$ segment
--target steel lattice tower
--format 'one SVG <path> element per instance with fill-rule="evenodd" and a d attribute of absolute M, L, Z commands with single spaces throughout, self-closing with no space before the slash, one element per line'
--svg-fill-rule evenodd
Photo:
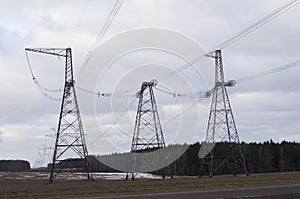
<path fill-rule="evenodd" d="M 206 136 L 205 143 L 203 143 L 214 147 L 212 149 L 209 153 L 202 161 L 201 168 L 201 173 L 205 166 L 208 170 L 210 177 L 218 172 L 217 171 L 223 167 L 223 173 L 231 173 L 235 175 L 239 172 L 248 174 L 243 153 L 240 142 L 228 95 L 226 87 L 232 87 L 236 84 L 234 80 L 224 82 L 224 75 L 222 59 L 221 50 L 216 50 L 213 55 L 208 56 L 215 59 L 215 85 L 212 91 L 212 100 L 211 104 Z"/>
<path fill-rule="evenodd" d="M 142 152 L 148 152 L 162 148 L 166 146 L 160 122 L 159 116 L 155 99 L 153 91 L 153 87 L 157 85 L 157 80 L 153 80 L 149 82 L 143 82 L 140 91 L 138 91 L 137 96 L 139 100 L 138 105 L 136 116 L 134 132 L 132 142 L 131 148 L 131 152 L 137 153 Z M 134 178 L 134 170 L 132 174 L 132 181 Z M 163 179 L 164 177 L 164 169 L 163 172 Z M 126 178 L 128 178 L 128 174 Z"/>
<path fill-rule="evenodd" d="M 65 80 L 62 100 L 57 130 L 53 157 L 49 181 L 52 182 L 62 169 L 64 169 L 67 163 L 64 159 L 71 156 L 74 157 L 74 155 L 82 159 L 83 161 L 83 166 L 82 171 L 85 176 L 89 179 L 93 179 L 89 164 L 88 155 L 82 122 L 81 119 L 79 109 L 78 102 L 75 90 L 73 74 L 72 55 L 71 48 L 39 48 L 37 49 L 24 49 L 30 51 L 52 55 L 65 58 Z"/>
<path fill-rule="evenodd" d="M 131 151 L 134 152 L 145 150 L 165 147 L 165 143 L 163 134 L 160 122 L 156 103 L 155 98 L 153 92 L 153 87 L 158 83 L 154 80 L 150 82 L 143 82 L 140 90 L 137 96 L 139 99 L 138 107 L 136 116 L 134 132 L 133 138 L 132 140 Z"/>

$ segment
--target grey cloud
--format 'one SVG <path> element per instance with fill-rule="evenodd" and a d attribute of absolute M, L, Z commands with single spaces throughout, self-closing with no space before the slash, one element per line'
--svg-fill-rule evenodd
<path fill-rule="evenodd" d="M 6 1 L 0 3 L 0 59 L 1 81 L 0 122 L 2 134 L 0 133 L 1 148 L 1 157 L 11 157 L 26 158 L 33 162 L 39 148 L 43 143 L 43 139 L 31 136 L 48 134 L 52 126 L 56 128 L 60 102 L 53 102 L 41 95 L 31 79 L 26 63 L 24 52 L 24 47 L 72 47 L 75 71 L 78 71 L 81 64 L 111 9 L 113 2 L 107 1 L 37 1 Z M 146 1 L 133 0 L 125 2 L 119 12 L 105 36 L 104 40 L 122 32 L 138 28 L 149 27 L 159 27 L 177 31 L 190 37 L 208 49 L 212 48 L 281 5 L 282 1 L 259 0 L 251 1 L 192 1 L 187 4 L 184 0 L 158 1 L 160 0 Z M 298 85 L 299 67 L 295 67 L 286 71 L 255 80 L 239 84 L 235 87 L 228 89 L 232 101 L 232 105 L 240 136 L 244 141 L 261 141 L 272 138 L 279 140 L 283 139 L 300 141 L 299 135 L 300 129 L 298 123 L 300 92 Z M 226 79 L 237 79 L 297 60 L 300 29 L 297 19 L 299 19 L 299 5 L 264 26 L 224 49 L 223 54 L 224 67 Z M 33 62 L 35 72 L 38 78 L 44 86 L 52 88 L 61 88 L 63 80 L 63 60 L 57 62 L 46 56 L 35 56 Z M 113 152 L 109 146 L 101 146 L 102 138 L 101 130 L 89 123 L 88 116 L 82 118 L 88 135 L 87 140 L 94 143 L 91 147 L 91 154 Z M 136 55 L 125 59 L 122 70 L 110 71 L 105 82 L 98 88 L 110 92 L 109 78 L 126 70 L 126 66 L 132 66 L 143 61 L 144 57 Z M 106 126 L 112 120 L 110 104 L 112 99 L 96 98 L 96 107 Z M 203 106 L 201 113 L 201 124 L 195 141 L 200 141 L 204 139 L 210 98 L 200 102 Z M 119 145 L 127 149 L 126 143 L 122 142 L 123 134 L 118 140 L 116 135 L 122 135 L 114 128 L 109 136 L 117 140 Z M 169 102 L 168 97 L 158 93 L 157 101 L 163 105 L 169 105 L 174 102 Z M 171 126 L 166 126 L 166 134 L 171 140 L 173 130 Z M 133 99 L 133 105 L 128 109 L 134 114 L 137 100 Z M 118 105 L 121 112 L 128 102 L 123 102 Z M 13 138 L 13 134 L 22 134 L 22 138 Z M 171 82 L 171 87 L 175 88 L 179 85 Z M 4 131 L 2 126 L 9 127 L 9 131 Z M 85 101 L 80 101 L 80 106 L 84 106 Z M 6 133 L 11 133 L 10 137 L 6 137 Z M 197 81 L 191 80 L 195 86 Z M 181 74 L 189 74 L 188 71 Z M 171 65 L 176 63 L 167 62 Z"/>
<path fill-rule="evenodd" d="M 0 142 L 1 144 L 3 140 L 2 131 L 0 131 Z"/>

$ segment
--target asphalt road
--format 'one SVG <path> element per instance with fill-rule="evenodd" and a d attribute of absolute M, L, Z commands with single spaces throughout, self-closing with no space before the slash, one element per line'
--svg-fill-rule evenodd
<path fill-rule="evenodd" d="M 294 185 L 271 186 L 258 187 L 248 188 L 231 189 L 213 190 L 203 191 L 181 192 L 167 193 L 155 194 L 133 195 L 129 196 L 125 196 L 103 197 L 99 197 L 99 199 L 103 198 L 112 199 L 140 199 L 138 198 L 147 199 L 158 199 L 156 198 L 163 199 L 197 199 L 202 198 L 200 199 L 222 198 L 226 198 L 230 197 L 231 198 L 251 196 L 273 195 L 293 193 L 300 193 L 300 184 L 292 184 Z"/>

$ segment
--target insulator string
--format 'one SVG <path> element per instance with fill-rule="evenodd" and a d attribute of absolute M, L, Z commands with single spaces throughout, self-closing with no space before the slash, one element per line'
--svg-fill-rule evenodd
<path fill-rule="evenodd" d="M 35 84 L 39 89 L 40 93 L 49 99 L 55 101 L 61 101 L 61 98 L 54 97 L 48 94 L 46 91 L 51 92 L 60 92 L 63 90 L 61 89 L 51 89 L 43 87 L 39 82 L 35 76 L 33 72 L 33 71 L 29 57 L 27 50 L 25 50 L 25 52 L 27 63 L 32 79 Z"/>

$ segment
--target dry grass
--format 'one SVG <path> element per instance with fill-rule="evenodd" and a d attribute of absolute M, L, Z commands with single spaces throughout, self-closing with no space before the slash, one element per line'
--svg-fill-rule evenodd
<path fill-rule="evenodd" d="M 135 181 L 113 180 L 96 180 L 92 181 L 82 180 L 57 180 L 53 183 L 49 183 L 48 180 L 34 179 L 0 179 L 0 198 L 60 198 L 93 197 L 100 196 L 123 195 L 169 192 L 190 191 L 216 189 L 235 188 L 273 185 L 296 184 L 300 184 L 300 172 L 288 172 L 286 173 L 254 174 L 249 176 L 242 175 L 236 176 L 215 176 L 212 178 L 205 177 L 199 178 L 178 178 L 162 180 L 152 179 L 136 179 Z"/>

